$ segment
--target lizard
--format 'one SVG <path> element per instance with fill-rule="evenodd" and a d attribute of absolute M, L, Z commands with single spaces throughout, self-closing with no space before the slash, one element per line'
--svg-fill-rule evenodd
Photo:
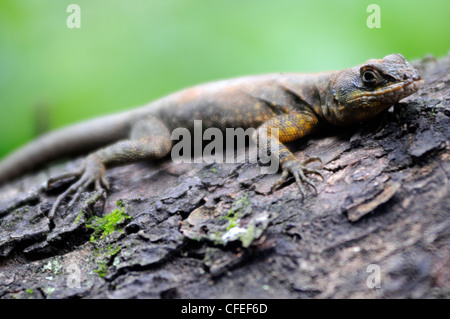
<path fill-rule="evenodd" d="M 262 147 L 271 143 L 276 146 L 271 155 L 278 157 L 282 173 L 280 178 L 273 184 L 273 191 L 292 174 L 303 197 L 305 184 L 316 189 L 309 175 L 314 174 L 321 176 L 320 172 L 306 167 L 309 162 L 321 159 L 311 157 L 302 162 L 295 157 L 285 144 L 317 132 L 323 125 L 344 126 L 374 117 L 402 99 L 418 91 L 424 82 L 419 72 L 400 54 L 392 54 L 380 59 L 370 59 L 366 63 L 342 70 L 316 73 L 277 73 L 248 76 L 202 84 L 176 92 L 134 109 L 93 119 L 46 133 L 10 154 L 0 162 L 0 185 L 55 159 L 83 152 L 89 152 L 79 167 L 49 178 L 46 184 L 50 188 L 55 182 L 71 180 L 72 184 L 55 201 L 48 215 L 51 220 L 63 201 L 72 196 L 68 209 L 90 187 L 106 193 L 110 187 L 105 175 L 107 168 L 117 165 L 125 165 L 136 161 L 160 159 L 168 155 L 172 148 L 171 131 L 182 126 L 192 131 L 194 120 L 202 120 L 205 127 L 228 128 L 255 128 L 255 134 L 251 137 Z"/>

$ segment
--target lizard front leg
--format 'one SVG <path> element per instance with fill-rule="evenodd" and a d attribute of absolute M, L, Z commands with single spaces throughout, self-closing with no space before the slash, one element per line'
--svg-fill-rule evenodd
<path fill-rule="evenodd" d="M 320 159 L 315 157 L 311 157 L 302 162 L 295 158 L 295 157 L 284 144 L 284 143 L 296 140 L 312 133 L 317 126 L 319 122 L 318 118 L 310 112 L 305 111 L 300 113 L 294 112 L 276 117 L 266 122 L 257 129 L 257 139 L 258 147 L 262 148 L 263 154 L 268 154 L 269 148 L 271 151 L 271 156 L 277 156 L 282 169 L 282 177 L 272 185 L 272 191 L 285 181 L 290 174 L 293 175 L 303 197 L 304 193 L 303 182 L 314 188 L 317 192 L 315 185 L 310 179 L 306 177 L 306 174 L 315 174 L 323 177 L 318 171 L 309 169 L 305 166 L 312 161 L 320 161 Z"/>
<path fill-rule="evenodd" d="M 112 166 L 128 164 L 136 161 L 157 159 L 163 157 L 169 153 L 172 145 L 169 130 L 159 119 L 153 116 L 149 116 L 139 120 L 133 125 L 129 140 L 123 140 L 99 150 L 86 157 L 80 168 L 75 169 L 50 178 L 47 183 L 49 188 L 53 183 L 70 178 L 76 177 L 78 180 L 56 199 L 48 216 L 49 220 L 53 218 L 58 208 L 63 200 L 70 195 L 74 194 L 70 202 L 67 207 L 71 207 L 85 190 L 93 185 L 96 191 L 109 190 L 109 184 L 105 176 L 107 166 Z"/>

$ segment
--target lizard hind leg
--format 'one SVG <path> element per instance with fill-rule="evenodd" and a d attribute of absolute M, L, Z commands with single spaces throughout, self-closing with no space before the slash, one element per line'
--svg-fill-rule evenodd
<path fill-rule="evenodd" d="M 105 177 L 105 167 L 101 160 L 94 153 L 87 157 L 81 167 L 72 171 L 65 172 L 59 175 L 50 178 L 47 183 L 49 188 L 53 183 L 74 177 L 79 178 L 77 182 L 70 186 L 65 192 L 58 196 L 47 217 L 52 220 L 62 201 L 70 195 L 73 194 L 72 198 L 67 207 L 68 208 L 72 207 L 74 203 L 78 200 L 81 195 L 89 186 L 94 185 L 96 191 L 103 191 L 103 194 L 109 190 L 109 184 Z"/>
<path fill-rule="evenodd" d="M 74 177 L 79 179 L 63 193 L 58 196 L 48 216 L 49 219 L 52 219 L 63 200 L 73 194 L 72 198 L 67 207 L 68 210 L 79 198 L 84 191 L 92 185 L 96 191 L 104 191 L 103 194 L 110 188 L 105 176 L 106 167 L 120 165 L 124 165 L 143 160 L 151 160 L 160 158 L 168 154 L 170 151 L 172 143 L 168 129 L 163 122 L 153 116 L 148 116 L 140 119 L 133 123 L 130 133 L 129 139 L 122 140 L 98 150 L 87 157 L 80 168 L 75 170 L 64 173 L 49 179 L 48 184 L 50 186 L 55 182 Z"/>

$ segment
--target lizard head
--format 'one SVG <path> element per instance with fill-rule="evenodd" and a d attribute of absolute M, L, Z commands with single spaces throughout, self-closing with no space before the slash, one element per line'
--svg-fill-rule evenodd
<path fill-rule="evenodd" d="M 333 96 L 338 105 L 336 116 L 337 120 L 347 123 L 361 120 L 373 117 L 396 103 L 402 99 L 416 92 L 422 86 L 424 82 L 419 73 L 401 54 L 391 54 L 380 60 L 372 59 L 363 64 L 356 67 L 344 70 L 336 74 L 333 84 Z"/>

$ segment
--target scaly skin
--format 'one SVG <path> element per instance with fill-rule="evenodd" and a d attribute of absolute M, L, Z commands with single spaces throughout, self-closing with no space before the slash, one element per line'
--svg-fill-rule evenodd
<path fill-rule="evenodd" d="M 73 177 L 79 178 L 69 189 L 58 197 L 49 214 L 51 219 L 63 200 L 73 193 L 69 208 L 89 186 L 93 185 L 96 190 L 108 189 L 109 185 L 105 177 L 107 167 L 126 164 L 142 160 L 150 160 L 165 157 L 172 148 L 171 131 L 176 128 L 185 127 L 192 131 L 194 120 L 202 120 L 203 128 L 215 127 L 223 130 L 227 128 L 257 128 L 254 138 L 266 152 L 267 145 L 277 145 L 272 150 L 272 156 L 278 156 L 282 170 L 281 178 L 273 185 L 273 189 L 282 183 L 290 174 L 294 176 L 303 196 L 305 184 L 316 188 L 306 174 L 321 174 L 304 166 L 318 158 L 311 158 L 302 163 L 287 149 L 284 143 L 298 139 L 317 131 L 321 122 L 336 125 L 346 125 L 373 117 L 405 97 L 417 91 L 423 82 L 418 72 L 399 54 L 392 54 L 380 60 L 369 60 L 365 64 L 340 71 L 311 74 L 274 74 L 240 78 L 197 86 L 171 95 L 134 110 L 93 120 L 44 135 L 5 158 L 0 164 L 0 184 L 10 180 L 53 159 L 94 149 L 77 170 L 67 172 L 49 179 L 48 184 Z M 278 129 L 278 135 L 273 134 L 274 129 Z M 267 134 L 261 134 L 264 129 Z"/>

